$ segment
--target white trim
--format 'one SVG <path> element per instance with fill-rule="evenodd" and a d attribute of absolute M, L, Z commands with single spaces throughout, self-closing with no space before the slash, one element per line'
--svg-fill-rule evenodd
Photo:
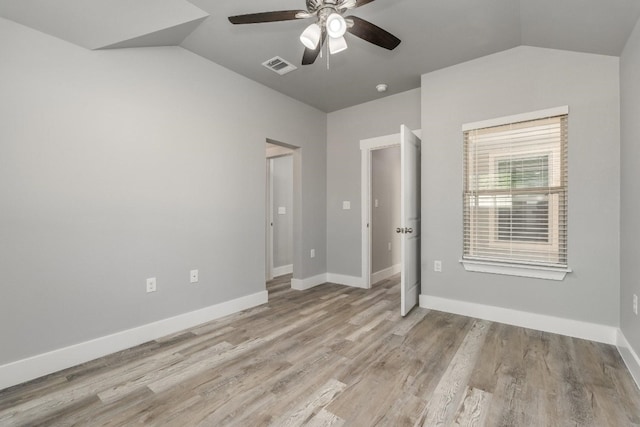
<path fill-rule="evenodd" d="M 393 134 L 377 137 L 366 139 L 360 141 L 360 150 L 372 150 L 386 148 L 394 146 L 400 145 L 400 133 Z M 419 138 L 421 138 L 421 129 L 418 129 L 411 132 Z"/>
<path fill-rule="evenodd" d="M 566 274 L 573 271 L 569 268 L 557 268 L 540 266 L 526 265 L 509 265 L 501 263 L 481 261 L 471 260 L 459 260 L 466 271 L 487 273 L 526 277 L 560 281 L 564 280 Z"/>
<path fill-rule="evenodd" d="M 370 201 L 371 187 L 371 149 L 367 148 L 362 148 L 365 141 L 361 141 L 361 230 L 361 272 L 364 285 L 369 289 L 371 284 L 371 258 L 370 248 L 371 234 L 371 229 L 369 226 L 371 214 L 371 205 Z"/>
<path fill-rule="evenodd" d="M 617 331 L 616 327 L 534 313 L 499 307 L 480 304 L 426 295 L 420 295 L 420 307 L 498 322 L 558 334 L 609 344 L 616 344 Z"/>
<path fill-rule="evenodd" d="M 400 263 L 387 268 L 374 273 L 371 276 L 371 283 L 373 284 L 386 279 L 398 273 L 400 273 L 401 269 L 401 265 Z"/>
<path fill-rule="evenodd" d="M 276 277 L 284 275 L 293 273 L 293 264 L 288 264 L 290 265 L 286 265 L 273 268 L 273 276 Z"/>
<path fill-rule="evenodd" d="M 362 288 L 366 288 L 362 277 L 351 276 L 332 273 L 325 273 L 305 279 L 291 279 L 291 288 L 297 290 L 306 290 L 316 286 L 324 284 L 328 282 L 353 287 Z"/>
<path fill-rule="evenodd" d="M 0 366 L 0 390 L 108 355 L 156 339 L 250 308 L 267 303 L 269 298 L 267 290 L 245 296 L 197 310 L 98 338 L 20 360 Z"/>
<path fill-rule="evenodd" d="M 368 288 L 365 283 L 362 277 L 350 276 L 332 273 L 327 273 L 327 282 L 348 286 L 367 289 Z"/>
<path fill-rule="evenodd" d="M 277 145 L 267 142 L 266 155 L 267 158 L 270 159 L 278 157 L 282 157 L 292 155 L 294 150 L 289 148 Z"/>
<path fill-rule="evenodd" d="M 400 133 L 393 134 L 377 137 L 366 139 L 360 141 L 360 150 L 372 150 L 385 148 L 395 146 L 400 144 Z"/>
<path fill-rule="evenodd" d="M 491 127 L 534 120 L 543 118 L 559 116 L 560 115 L 565 115 L 569 113 L 569 108 L 567 105 L 561 106 L 547 109 L 524 113 L 507 116 L 491 119 L 468 123 L 462 125 L 462 131 L 466 131 Z"/>
<path fill-rule="evenodd" d="M 265 262 L 266 266 L 266 280 L 268 281 L 274 279 L 273 262 L 273 183 L 273 159 L 267 157 L 266 162 L 267 167 L 266 186 L 266 225 L 265 223 L 266 231 L 266 258 Z"/>
<path fill-rule="evenodd" d="M 327 274 L 323 273 L 315 276 L 304 279 L 297 279 L 293 278 L 291 281 L 291 288 L 297 290 L 306 290 L 319 285 L 323 284 L 327 282 Z"/>
<path fill-rule="evenodd" d="M 621 356 L 635 381 L 637 386 L 640 388 L 640 358 L 631 346 L 622 332 L 619 328 L 617 331 L 617 339 L 616 346 Z"/>

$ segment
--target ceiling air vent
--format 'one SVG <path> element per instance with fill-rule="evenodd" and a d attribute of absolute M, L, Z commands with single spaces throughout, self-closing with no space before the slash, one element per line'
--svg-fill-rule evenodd
<path fill-rule="evenodd" d="M 277 56 L 261 64 L 264 66 L 281 75 L 286 74 L 298 68 L 297 67 L 281 58 Z"/>

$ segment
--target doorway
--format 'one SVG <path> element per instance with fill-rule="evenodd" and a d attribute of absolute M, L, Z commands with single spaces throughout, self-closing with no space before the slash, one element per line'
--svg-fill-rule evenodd
<path fill-rule="evenodd" d="M 395 231 L 400 235 L 401 243 L 400 269 L 401 277 L 401 315 L 405 316 L 417 303 L 420 290 L 420 242 L 421 236 L 420 223 L 421 219 L 420 208 L 420 179 L 421 149 L 420 130 L 413 132 L 405 126 L 401 124 L 400 133 L 360 141 L 361 157 L 362 185 L 361 189 L 362 199 L 362 277 L 365 288 L 371 288 L 372 278 L 376 279 L 376 272 L 372 272 L 373 263 L 372 254 L 373 231 L 371 227 L 376 196 L 372 196 L 372 172 L 374 151 L 399 146 L 400 150 L 400 200 L 400 222 L 396 224 Z"/>
<path fill-rule="evenodd" d="M 401 221 L 400 216 L 401 191 L 400 178 L 400 167 L 401 161 L 399 144 L 394 146 L 372 150 L 371 155 L 371 189 L 369 210 L 371 211 L 370 222 L 371 233 L 370 246 L 371 261 L 370 268 L 370 280 L 371 286 L 400 272 L 401 260 L 400 236 L 395 230 Z"/>
<path fill-rule="evenodd" d="M 265 214 L 265 279 L 269 282 L 272 278 L 294 273 L 294 247 L 296 246 L 294 236 L 294 227 L 297 215 L 295 189 L 299 186 L 295 185 L 295 167 L 299 160 L 296 149 L 286 145 L 269 140 L 266 141 L 266 183 Z"/>

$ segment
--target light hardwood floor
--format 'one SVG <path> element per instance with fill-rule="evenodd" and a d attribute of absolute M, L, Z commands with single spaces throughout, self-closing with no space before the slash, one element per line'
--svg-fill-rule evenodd
<path fill-rule="evenodd" d="M 270 303 L 0 392 L 0 426 L 128 426 L 132 425 L 209 426 L 231 425 L 244 426 L 406 426 L 467 425 L 484 426 L 640 426 L 640 394 L 616 349 L 612 346 L 445 313 L 416 308 L 404 319 L 399 316 L 399 280 L 397 276 L 365 290 L 329 284 L 302 292 L 289 289 L 290 275 L 268 283 Z"/>

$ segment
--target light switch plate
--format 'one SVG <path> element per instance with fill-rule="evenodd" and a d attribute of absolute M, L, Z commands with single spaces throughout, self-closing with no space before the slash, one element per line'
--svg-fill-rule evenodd
<path fill-rule="evenodd" d="M 154 292 L 157 290 L 156 285 L 156 278 L 154 277 L 155 278 L 150 278 L 146 279 L 146 291 L 147 293 Z"/>
<path fill-rule="evenodd" d="M 278 207 L 278 213 L 279 215 L 283 215 L 286 214 L 286 207 Z"/>
<path fill-rule="evenodd" d="M 191 270 L 190 273 L 190 283 L 197 283 L 199 279 L 199 274 L 198 270 Z"/>

